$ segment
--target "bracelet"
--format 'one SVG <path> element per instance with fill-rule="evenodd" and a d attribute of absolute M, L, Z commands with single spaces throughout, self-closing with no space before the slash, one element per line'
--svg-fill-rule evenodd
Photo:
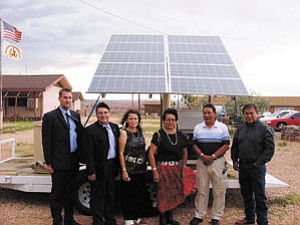
<path fill-rule="evenodd" d="M 217 158 L 215 154 L 212 154 L 211 156 L 213 159 L 214 160 Z"/>
<path fill-rule="evenodd" d="M 124 171 L 127 171 L 126 168 L 121 169 Z"/>
<path fill-rule="evenodd" d="M 153 171 L 158 169 L 156 168 L 158 167 L 153 167 L 152 169 Z"/>
<path fill-rule="evenodd" d="M 202 152 L 200 155 L 200 158 L 203 158 L 204 154 Z"/>
<path fill-rule="evenodd" d="M 183 168 L 187 168 L 186 164 L 185 166 L 184 164 Z"/>

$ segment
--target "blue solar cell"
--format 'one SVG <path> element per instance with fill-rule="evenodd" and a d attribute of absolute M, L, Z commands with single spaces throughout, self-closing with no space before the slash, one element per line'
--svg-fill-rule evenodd
<path fill-rule="evenodd" d="M 227 53 L 227 52 L 224 46 L 220 44 L 191 44 L 173 43 L 169 43 L 169 52 L 188 52 L 195 53 L 193 52 L 200 53 Z"/>
<path fill-rule="evenodd" d="M 94 76 L 94 77 L 90 86 L 88 92 L 109 93 L 129 93 L 127 92 L 134 93 L 161 93 L 166 92 L 165 85 L 165 77 L 133 77 L 119 76 L 121 77 L 116 76 L 112 77 L 108 76 Z"/>
<path fill-rule="evenodd" d="M 174 42 L 175 43 L 221 43 L 221 41 L 219 37 L 215 36 L 195 36 L 177 35 L 168 35 L 168 42 L 170 43 Z"/>
<path fill-rule="evenodd" d="M 136 42 L 134 43 L 141 42 L 147 42 L 145 43 L 154 42 L 164 42 L 164 38 L 163 35 L 112 35 L 109 42 Z"/>
<path fill-rule="evenodd" d="M 141 64 L 135 63 L 131 64 L 125 63 L 100 63 L 95 73 L 95 75 L 105 75 L 118 76 L 122 75 L 124 76 L 128 75 L 149 76 L 165 76 L 165 68 L 164 64 L 144 64 L 146 63 Z"/>
<path fill-rule="evenodd" d="M 220 77 L 235 78 L 239 78 L 239 75 L 237 71 L 233 65 L 215 65 L 187 64 L 170 64 L 170 72 L 172 75 L 172 77 L 180 76 L 189 77 Z"/>
<path fill-rule="evenodd" d="M 149 52 L 164 52 L 164 44 L 162 43 L 109 43 L 106 48 L 105 50 L 106 52 L 115 51 L 117 52 L 122 51 L 126 51 L 130 52 L 130 51 Z"/>
<path fill-rule="evenodd" d="M 247 91 L 241 79 L 206 79 L 192 78 L 188 79 L 184 78 L 173 78 L 172 81 L 172 93 L 187 94 L 192 93 L 190 94 L 196 93 L 206 95 L 244 95 L 248 92 Z"/>
<path fill-rule="evenodd" d="M 102 56 L 101 62 L 137 62 L 135 63 L 144 62 L 163 63 L 164 61 L 164 53 L 158 52 L 104 52 L 104 54 Z"/>
<path fill-rule="evenodd" d="M 232 62 L 228 54 L 208 54 L 188 53 L 170 53 L 169 55 L 170 59 L 170 63 L 176 63 L 195 64 L 232 64 Z"/>

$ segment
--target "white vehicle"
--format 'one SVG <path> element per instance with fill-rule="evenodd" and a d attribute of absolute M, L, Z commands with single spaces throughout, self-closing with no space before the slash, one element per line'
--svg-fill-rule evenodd
<path fill-rule="evenodd" d="M 280 118 L 290 113 L 294 112 L 294 110 L 281 110 L 277 111 L 270 115 L 265 115 L 261 118 L 259 119 L 263 122 L 264 122 L 271 119 L 276 118 Z"/>

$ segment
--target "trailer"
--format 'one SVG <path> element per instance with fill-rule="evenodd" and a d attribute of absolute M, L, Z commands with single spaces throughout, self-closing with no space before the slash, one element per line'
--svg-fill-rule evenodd
<path fill-rule="evenodd" d="M 0 140 L 0 155 L 2 143 L 11 142 L 13 146 L 12 148 L 11 157 L 0 161 L 0 187 L 2 188 L 11 189 L 24 192 L 39 193 L 51 193 L 51 176 L 46 172 L 42 162 L 36 161 L 34 157 L 16 158 L 14 152 L 14 143 L 16 142 L 12 139 L 7 140 Z M 86 215 L 90 215 L 90 185 L 88 181 L 85 169 L 86 169 L 85 165 L 81 165 L 76 182 L 76 188 L 75 205 L 78 211 Z M 287 184 L 274 177 L 267 173 L 266 180 L 266 188 L 270 188 L 287 187 Z M 156 208 L 156 197 L 154 191 L 155 186 L 152 180 L 151 168 L 148 166 L 149 177 L 147 187 L 153 202 L 153 208 Z M 229 188 L 240 188 L 239 183 L 237 179 L 229 177 Z M 188 165 L 192 167 L 196 166 L 196 159 L 192 157 L 188 161 Z M 228 165 L 233 165 L 230 161 Z"/>

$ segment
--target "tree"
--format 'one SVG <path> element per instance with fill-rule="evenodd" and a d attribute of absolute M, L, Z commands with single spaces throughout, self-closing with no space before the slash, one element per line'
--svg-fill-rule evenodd
<path fill-rule="evenodd" d="M 237 96 L 236 99 L 237 115 L 235 111 L 235 106 L 234 99 L 231 97 L 227 97 L 226 104 L 225 102 L 226 115 L 230 117 L 231 120 L 236 120 L 237 117 L 238 119 L 239 124 L 242 120 L 242 108 L 245 104 L 250 103 L 254 103 L 258 108 L 259 114 L 261 114 L 269 109 L 269 99 L 267 98 L 262 97 L 258 94 L 255 92 L 251 90 L 249 96 Z"/>

